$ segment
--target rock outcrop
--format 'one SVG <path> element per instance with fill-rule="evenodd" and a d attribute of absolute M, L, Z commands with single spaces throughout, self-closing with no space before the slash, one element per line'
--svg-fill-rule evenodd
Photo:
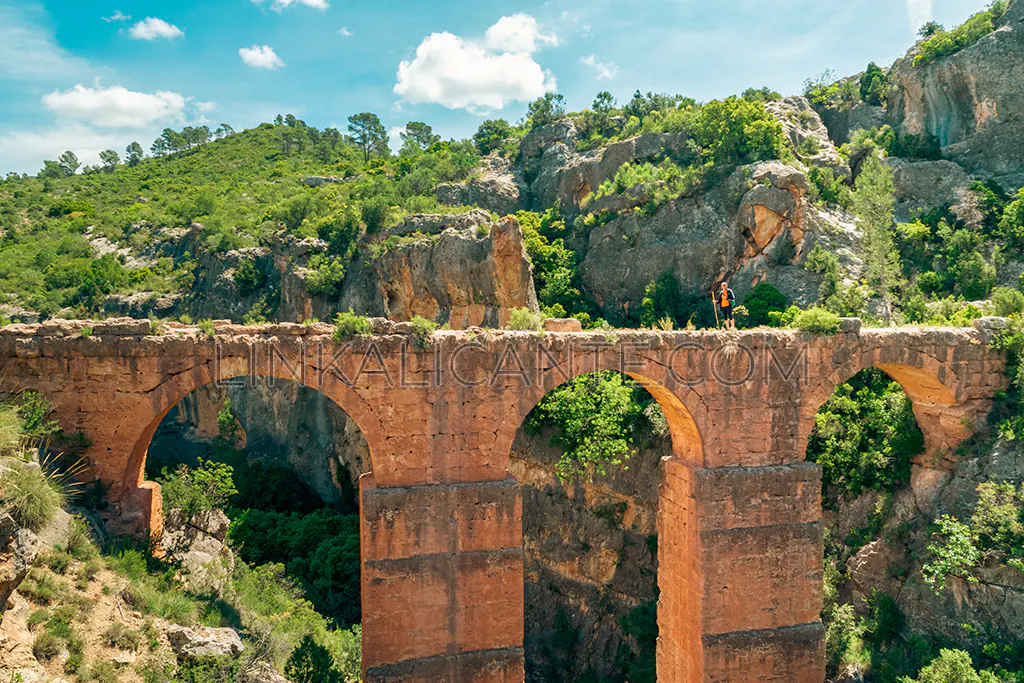
<path fill-rule="evenodd" d="M 890 118 L 899 125 L 904 134 L 928 134 L 938 138 L 945 156 L 961 164 L 973 173 L 993 178 L 1008 188 L 1024 186 L 1024 114 L 1024 83 L 1021 66 L 1024 61 L 1024 3 L 1018 0 L 1012 3 L 996 31 L 960 51 L 926 65 L 913 65 L 916 48 L 893 65 L 888 106 Z"/>
<path fill-rule="evenodd" d="M 179 510 L 168 511 L 164 519 L 164 533 L 160 544 L 168 559 L 178 564 L 181 569 L 183 583 L 191 590 L 200 594 L 220 594 L 227 585 L 235 565 L 235 558 L 226 541 L 231 520 L 221 511 L 216 509 L 186 520 Z"/>
<path fill-rule="evenodd" d="M 496 153 L 484 158 L 476 176 L 462 183 L 447 183 L 436 187 L 435 194 L 440 203 L 452 206 L 474 205 L 502 216 L 511 214 L 522 208 L 523 181 L 514 171 L 510 162 Z"/>
<path fill-rule="evenodd" d="M 16 589 L 28 575 L 33 563 L 43 547 L 38 537 L 28 529 L 20 528 L 10 516 L 4 513 L 0 515 L 0 620 L 5 612 L 9 600 Z"/>
<path fill-rule="evenodd" d="M 238 656 L 243 652 L 244 646 L 237 632 L 230 628 L 220 628 L 198 627 L 194 629 L 178 625 L 172 625 L 168 628 L 167 636 L 174 653 L 181 659 L 197 658 L 215 656 Z"/>
<path fill-rule="evenodd" d="M 942 160 L 932 161 L 913 161 L 896 158 L 891 158 L 886 161 L 893 171 L 893 180 L 896 192 L 896 220 L 903 222 L 910 221 L 922 213 L 932 209 L 955 204 L 961 199 L 963 192 L 971 185 L 971 177 L 963 168 L 954 162 Z"/>
<path fill-rule="evenodd" d="M 852 178 L 849 164 L 839 153 L 819 115 L 804 96 L 795 96 L 766 103 L 766 109 L 779 120 L 792 147 L 796 153 L 805 163 L 831 169 L 836 175 L 848 179 Z"/>
<path fill-rule="evenodd" d="M 357 258 L 346 278 L 340 307 L 405 322 L 416 315 L 461 329 L 476 325 L 503 326 L 516 308 L 538 309 L 532 276 L 532 267 L 525 251 L 522 232 L 517 221 L 510 216 L 495 222 L 478 215 L 463 226 L 450 216 L 422 216 L 410 218 L 397 229 L 407 236 L 392 247 L 385 239 L 385 247 Z M 417 226 L 413 231 L 408 225 L 411 221 Z"/>

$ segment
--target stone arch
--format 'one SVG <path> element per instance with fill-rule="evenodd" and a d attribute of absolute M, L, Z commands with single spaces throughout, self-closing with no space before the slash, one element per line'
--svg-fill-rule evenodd
<path fill-rule="evenodd" d="M 322 387 L 305 379 L 319 376 L 315 371 L 295 373 L 281 366 L 262 364 L 254 372 L 246 357 L 221 359 L 217 372 L 213 372 L 210 363 L 199 365 L 188 371 L 177 374 L 160 384 L 149 393 L 146 399 L 138 403 L 120 423 L 114 433 L 113 443 L 123 444 L 128 454 L 120 478 L 111 480 L 119 490 L 122 503 L 121 525 L 127 527 L 132 525 L 149 531 L 151 536 L 159 537 L 162 530 L 162 515 L 158 484 L 145 480 L 146 455 L 155 432 L 168 412 L 184 398 L 199 388 L 214 382 L 253 377 L 270 377 L 294 381 L 326 396 L 351 418 L 366 439 L 370 454 L 371 471 L 375 470 L 375 456 L 382 451 L 383 427 L 367 402 L 352 388 L 332 374 L 324 374 Z"/>
<path fill-rule="evenodd" d="M 686 402 L 666 386 L 665 369 L 653 363 L 643 371 L 654 371 L 649 375 L 639 372 L 622 372 L 651 394 L 665 414 L 671 438 L 672 456 L 662 459 L 657 511 L 658 558 L 658 605 L 657 680 L 662 681 L 698 681 L 704 679 L 703 608 L 705 586 L 697 498 L 699 471 L 704 465 L 704 440 L 688 401 L 700 401 L 695 391 L 686 390 Z M 620 371 L 609 362 L 602 367 L 591 367 L 556 378 L 548 375 L 548 381 L 521 396 L 515 408 L 509 410 L 497 432 L 493 448 L 495 455 L 503 457 L 507 467 L 515 434 L 532 409 L 551 391 L 577 377 L 609 370 Z"/>
<path fill-rule="evenodd" d="M 985 407 L 964 399 L 962 387 L 956 374 L 946 363 L 931 355 L 904 347 L 899 354 L 882 353 L 877 349 L 862 354 L 859 361 L 845 364 L 836 372 L 806 393 L 801 412 L 798 446 L 801 458 L 805 457 L 809 438 L 817 413 L 838 387 L 866 369 L 875 368 L 882 371 L 898 383 L 911 402 L 915 417 L 924 435 L 926 455 L 933 457 L 939 462 L 973 433 L 973 425 Z"/>

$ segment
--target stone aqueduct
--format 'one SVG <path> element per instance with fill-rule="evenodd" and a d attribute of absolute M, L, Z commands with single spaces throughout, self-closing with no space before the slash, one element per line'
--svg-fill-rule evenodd
<path fill-rule="evenodd" d="M 159 532 L 162 523 L 159 486 L 142 480 L 148 443 L 164 415 L 188 393 L 207 383 L 261 376 L 295 379 L 326 394 L 355 420 L 369 444 L 373 472 L 361 478 L 363 638 L 367 682 L 521 683 L 524 677 L 522 507 L 519 488 L 506 470 L 513 438 L 528 413 L 547 392 L 574 376 L 598 370 L 621 370 L 643 384 L 658 400 L 670 424 L 674 455 L 664 461 L 659 506 L 658 680 L 670 683 L 780 682 L 821 683 L 824 677 L 822 606 L 823 548 L 819 468 L 803 460 L 815 413 L 839 383 L 874 365 L 904 386 L 925 436 L 927 455 L 916 467 L 915 477 L 950 463 L 952 451 L 988 413 L 993 395 L 1004 386 L 1004 357 L 988 348 L 984 331 L 940 329 L 867 330 L 820 338 L 789 332 L 707 333 L 624 331 L 609 335 L 588 333 L 440 332 L 419 345 L 415 337 L 391 334 L 332 344 L 329 326 L 276 325 L 256 328 L 217 323 L 215 338 L 181 325 L 152 337 L 148 320 L 95 322 L 90 336 L 79 334 L 86 323 L 65 321 L 0 328 L 0 396 L 28 389 L 40 391 L 53 402 L 64 429 L 88 435 L 91 472 L 109 486 L 112 525 L 124 532 Z"/>

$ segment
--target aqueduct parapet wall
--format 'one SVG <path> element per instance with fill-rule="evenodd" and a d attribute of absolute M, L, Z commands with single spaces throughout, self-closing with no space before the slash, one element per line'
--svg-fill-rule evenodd
<path fill-rule="evenodd" d="M 866 367 L 878 367 L 902 383 L 927 440 L 921 467 L 948 467 L 954 449 L 987 415 L 994 395 L 1005 386 L 1004 356 L 989 349 L 983 330 L 899 328 L 816 337 L 789 331 L 701 332 L 524 333 L 499 331 L 437 332 L 429 339 L 398 335 L 363 337 L 336 344 L 327 325 L 242 327 L 218 322 L 215 336 L 181 325 L 152 336 L 149 321 L 118 320 L 103 322 L 58 321 L 0 328 L 0 396 L 35 389 L 52 401 L 65 432 L 83 432 L 92 444 L 86 452 L 92 475 L 109 486 L 110 525 L 124 533 L 160 533 L 160 488 L 143 480 L 146 451 L 161 418 L 188 393 L 210 382 L 243 382 L 257 376 L 296 380 L 329 396 L 355 421 L 369 443 L 372 472 L 361 479 L 363 635 L 367 682 L 521 683 L 523 679 L 523 568 L 521 495 L 507 468 L 513 437 L 532 408 L 550 390 L 573 377 L 598 370 L 620 370 L 645 385 L 663 408 L 671 430 L 674 456 L 664 462 L 659 507 L 658 680 L 673 683 L 823 682 L 821 470 L 803 459 L 816 412 L 838 385 Z"/>

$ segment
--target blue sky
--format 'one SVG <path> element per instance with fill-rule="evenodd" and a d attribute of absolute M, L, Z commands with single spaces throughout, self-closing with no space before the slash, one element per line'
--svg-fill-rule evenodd
<path fill-rule="evenodd" d="M 0 0 L 0 171 L 34 172 L 65 149 L 73 149 L 85 163 L 94 163 L 99 149 L 121 150 L 134 139 L 146 148 L 162 127 L 225 122 L 240 130 L 271 119 L 278 113 L 293 113 L 313 125 L 344 127 L 349 114 L 372 110 L 394 131 L 410 120 L 425 120 L 446 138 L 471 135 L 484 117 L 522 118 L 528 100 L 557 87 L 573 110 L 587 106 L 598 91 L 607 89 L 623 102 L 637 89 L 684 93 L 702 101 L 765 85 L 789 95 L 799 93 L 803 80 L 830 68 L 842 75 L 861 71 L 869 60 L 888 65 L 912 44 L 917 26 L 931 18 L 951 27 L 988 4 L 983 0 L 740 0 L 727 3 L 702 0 L 524 0 L 520 2 L 382 0 Z"/>

